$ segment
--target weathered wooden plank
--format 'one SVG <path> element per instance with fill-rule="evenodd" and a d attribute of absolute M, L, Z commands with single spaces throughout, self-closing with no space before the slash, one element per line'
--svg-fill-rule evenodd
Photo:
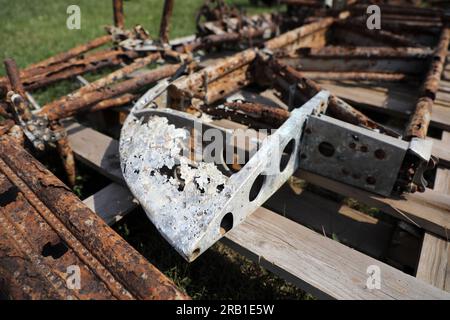
<path fill-rule="evenodd" d="M 228 233 L 225 242 L 238 251 L 259 262 L 264 267 L 278 274 L 318 296 L 325 298 L 348 299 L 419 299 L 427 297 L 433 299 L 450 299 L 450 295 L 398 270 L 310 230 L 264 208 L 260 208 L 240 225 Z M 366 284 L 369 277 L 366 270 L 370 266 L 376 266 L 380 268 L 381 274 L 381 289 L 369 289 Z"/>
<path fill-rule="evenodd" d="M 124 216 L 130 212 L 138 206 L 138 202 L 136 201 L 127 188 L 116 183 L 112 183 L 83 201 L 90 209 L 98 214 L 108 225 L 112 225 L 120 220 Z"/>
<path fill-rule="evenodd" d="M 361 189 L 356 188 L 330 179 L 319 175 L 304 171 L 299 171 L 299 177 L 319 186 L 345 196 L 353 198 L 364 203 L 378 208 L 382 211 L 436 234 L 445 237 L 450 227 L 450 196 L 438 193 L 429 189 L 424 193 L 407 194 L 400 198 L 388 198 L 373 194 Z"/>
<path fill-rule="evenodd" d="M 320 297 L 343 299 L 450 299 L 450 295 L 408 275 L 348 247 L 318 234 L 311 230 L 266 209 L 260 208 L 243 223 L 228 233 L 226 243 L 239 250 L 260 263 L 268 269 Z M 84 144 L 74 143 L 72 147 L 75 153 L 83 154 L 84 161 L 91 162 L 94 167 L 106 166 L 101 171 L 106 172 L 111 166 L 101 160 L 111 158 L 108 154 L 102 154 L 94 155 L 92 151 L 88 152 L 81 150 Z M 381 271 L 381 288 L 372 290 L 367 288 L 366 282 L 368 278 L 367 269 L 371 264 L 379 267 Z M 111 141 L 102 140 L 107 143 L 100 150 L 109 153 Z M 68 139 L 73 143 L 76 138 Z M 71 130 L 73 135 L 77 130 Z M 78 127 L 78 133 L 82 128 Z"/>

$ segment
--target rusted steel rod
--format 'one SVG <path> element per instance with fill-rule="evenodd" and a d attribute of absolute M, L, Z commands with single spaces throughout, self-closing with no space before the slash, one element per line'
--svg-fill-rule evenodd
<path fill-rule="evenodd" d="M 23 70 L 23 72 L 29 72 L 34 69 L 44 69 L 52 65 L 64 62 L 68 60 L 78 56 L 86 52 L 99 47 L 111 41 L 112 37 L 109 35 L 105 35 L 92 40 L 87 43 L 77 46 L 65 52 L 61 53 L 42 61 L 35 64 L 30 65 L 30 66 Z"/>
<path fill-rule="evenodd" d="M 56 141 L 56 145 L 58 153 L 59 154 L 65 170 L 67 178 L 68 183 L 70 187 L 74 187 L 76 183 L 76 170 L 74 154 L 72 149 L 69 144 L 68 138 L 64 128 L 57 122 L 53 122 L 50 127 L 53 132 L 58 132 L 61 138 Z"/>
<path fill-rule="evenodd" d="M 31 113 L 29 105 L 26 101 L 25 96 L 25 91 L 21 81 L 20 76 L 19 70 L 14 59 L 6 59 L 4 62 L 6 71 L 7 73 L 11 88 L 15 94 L 19 94 L 23 99 L 23 103 L 16 104 L 11 104 L 18 107 L 17 110 L 18 114 L 22 119 L 26 121 L 31 118 Z M 12 99 L 14 96 L 9 97 Z"/>
<path fill-rule="evenodd" d="M 244 30 L 241 32 L 228 32 L 221 34 L 214 34 L 202 37 L 197 39 L 192 43 L 186 46 L 187 51 L 193 51 L 205 48 L 207 48 L 223 44 L 240 42 L 245 41 L 252 41 L 263 36 L 269 30 L 272 32 L 276 32 L 277 26 L 274 24 L 264 28 L 252 28 Z"/>
<path fill-rule="evenodd" d="M 5 69 L 10 83 L 11 89 L 13 91 L 23 96 L 25 96 L 25 90 L 20 79 L 20 75 L 19 70 L 16 63 L 14 59 L 8 58 L 4 60 Z"/>
<path fill-rule="evenodd" d="M 164 4 L 160 28 L 159 38 L 162 43 L 168 43 L 169 41 L 170 20 L 171 20 L 174 4 L 174 0 L 164 0 Z"/>
<path fill-rule="evenodd" d="M 122 29 L 124 28 L 124 17 L 123 4 L 123 0 L 112 0 L 113 4 L 114 24 L 115 27 Z"/>
<path fill-rule="evenodd" d="M 16 248 L 26 256 L 25 261 L 31 261 L 30 271 L 37 270 L 36 277 L 43 279 L 44 286 L 30 289 L 45 291 L 49 290 L 60 298 L 91 299 L 187 299 L 186 295 L 178 290 L 176 286 L 156 268 L 152 265 L 115 232 L 96 214 L 89 209 L 68 188 L 40 163 L 4 136 L 0 141 L 0 182 L 2 199 L 0 209 L 0 228 L 14 243 Z M 78 265 L 81 272 L 80 289 L 68 290 L 65 273 L 69 265 Z M 61 258 L 45 259 L 45 247 L 59 246 L 62 250 Z M 28 273 L 22 265 L 18 265 L 20 271 L 17 280 L 21 284 L 27 280 Z M 47 255 L 55 255 L 59 252 L 50 251 Z M 13 273 L 18 269 L 6 270 Z M 23 206 L 18 210 L 13 210 L 19 206 Z M 1 259 L 8 259 L 9 254 Z"/>
<path fill-rule="evenodd" d="M 408 58 L 427 58 L 434 52 L 428 48 L 406 47 L 369 47 L 337 46 L 327 46 L 322 48 L 311 48 L 308 53 L 309 56 L 321 58 L 332 58 L 341 57 L 346 59 L 351 58 L 397 58 L 401 59 Z"/>
<path fill-rule="evenodd" d="M 15 124 L 14 120 L 8 119 L 6 120 L 0 121 L 0 136 L 7 133 Z"/>
<path fill-rule="evenodd" d="M 76 99 L 81 97 L 88 92 L 94 91 L 118 81 L 124 79 L 128 75 L 133 72 L 150 64 L 160 58 L 160 53 L 154 53 L 143 58 L 139 58 L 129 65 L 125 66 L 120 69 L 109 74 L 108 75 L 82 87 L 76 91 L 66 96 L 60 98 L 45 105 L 44 108 L 50 109 L 58 105 L 64 104 L 65 102 Z"/>
<path fill-rule="evenodd" d="M 332 72 L 310 71 L 303 71 L 302 74 L 307 78 L 313 80 L 339 80 L 368 81 L 381 81 L 392 82 L 407 81 L 413 79 L 413 78 L 403 73 L 396 73 L 374 72 Z"/>
<path fill-rule="evenodd" d="M 248 49 L 246 50 L 227 58 L 222 59 L 221 61 L 189 76 L 181 79 L 172 84 L 168 89 L 169 96 L 173 99 L 172 103 L 182 98 L 190 98 L 195 97 L 203 99 L 205 96 L 207 90 L 208 84 L 246 65 L 249 65 L 256 57 L 256 51 L 253 49 Z"/>
<path fill-rule="evenodd" d="M 438 45 L 432 59 L 431 65 L 425 81 L 422 88 L 420 96 L 415 107 L 414 113 L 412 116 L 405 132 L 405 139 L 409 140 L 414 137 L 420 138 L 424 139 L 427 135 L 428 130 L 431 119 L 432 108 L 436 97 L 436 94 L 439 88 L 440 81 L 447 56 L 450 39 L 450 28 L 444 28 L 441 33 Z"/>
<path fill-rule="evenodd" d="M 425 16 L 438 17 L 442 15 L 443 11 L 439 9 L 433 8 L 426 8 L 410 6 L 382 4 L 378 4 L 383 14 L 398 14 L 418 16 Z M 361 13 L 365 14 L 367 10 L 367 4 L 357 4 L 350 9 L 357 14 L 361 14 Z"/>
<path fill-rule="evenodd" d="M 270 50 L 274 50 L 279 49 L 297 41 L 301 38 L 307 35 L 326 28 L 330 27 L 335 21 L 335 19 L 331 17 L 327 17 L 306 25 L 285 33 L 279 36 L 269 40 L 265 42 L 265 48 Z"/>
<path fill-rule="evenodd" d="M 377 40 L 381 43 L 394 45 L 396 46 L 417 47 L 421 47 L 421 45 L 412 39 L 403 35 L 399 34 L 386 30 L 368 30 L 365 24 L 367 22 L 360 20 L 361 21 L 348 20 L 346 21 L 337 21 L 335 26 L 349 30 L 352 32 L 356 32 L 365 36 L 371 39 Z"/>
<path fill-rule="evenodd" d="M 124 95 L 114 98 L 104 100 L 97 103 L 86 108 L 85 111 L 87 113 L 101 111 L 112 108 L 117 107 L 123 106 L 129 104 L 134 100 L 138 99 L 138 95 L 130 94 L 124 94 Z"/>
<path fill-rule="evenodd" d="M 248 102 L 228 102 L 224 104 L 225 108 L 230 109 L 235 112 L 239 112 L 258 121 L 268 124 L 272 125 L 274 127 L 278 127 L 282 125 L 290 116 L 290 112 L 286 110 L 280 108 L 276 108 L 258 103 Z"/>
<path fill-rule="evenodd" d="M 47 85 L 51 83 L 79 75 L 91 71 L 97 70 L 104 67 L 119 65 L 125 58 L 134 59 L 138 57 L 138 53 L 133 51 L 113 50 L 103 50 L 81 58 L 75 58 L 63 63 L 56 64 L 41 70 L 42 72 L 35 74 L 29 74 L 26 70 L 21 73 L 21 80 L 26 90 L 33 90 Z M 7 79 L 0 79 L 0 86 L 6 86 L 7 82 Z"/>
<path fill-rule="evenodd" d="M 269 69 L 266 68 L 266 73 L 271 79 L 276 80 L 276 77 L 279 76 L 290 84 L 297 83 L 298 90 L 305 96 L 306 101 L 322 90 L 322 88 L 315 82 L 307 78 L 299 71 L 291 67 L 286 65 L 280 61 L 275 59 L 271 59 L 268 64 Z M 383 132 L 393 134 L 393 133 L 378 124 L 359 111 L 354 108 L 341 99 L 331 93 L 329 102 L 328 109 L 333 116 L 344 121 L 354 124 L 373 129 L 378 129 Z"/>
<path fill-rule="evenodd" d="M 167 65 L 147 72 L 128 80 L 122 82 L 109 87 L 102 88 L 88 92 L 77 98 L 58 105 L 47 106 L 40 109 L 36 114 L 43 116 L 47 116 L 49 120 L 55 120 L 71 116 L 89 106 L 100 102 L 104 100 L 119 96 L 123 94 L 133 92 L 145 88 L 146 86 L 164 78 L 172 76 L 181 66 L 179 63 L 174 65 Z"/>

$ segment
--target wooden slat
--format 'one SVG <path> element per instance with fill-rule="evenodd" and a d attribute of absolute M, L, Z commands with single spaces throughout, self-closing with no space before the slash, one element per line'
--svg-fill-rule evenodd
<path fill-rule="evenodd" d="M 448 240 L 449 234 L 446 239 L 440 238 L 428 233 L 426 233 L 424 237 L 416 277 L 450 293 L 450 243 Z M 450 170 L 446 169 L 438 168 L 436 176 L 434 191 L 450 194 Z M 442 140 L 446 140 L 448 136 L 444 135 Z"/>
<path fill-rule="evenodd" d="M 379 208 L 380 210 L 419 227 L 436 234 L 445 237 L 450 227 L 450 196 L 439 193 L 429 189 L 425 193 L 407 194 L 400 198 L 388 198 L 374 194 L 316 174 L 304 171 L 298 173 L 299 177 L 319 186 L 348 197 L 353 198 L 365 204 Z"/>
<path fill-rule="evenodd" d="M 124 216 L 130 212 L 138 206 L 138 203 L 131 194 L 127 188 L 116 183 L 112 183 L 101 190 L 83 201 L 91 210 L 95 212 L 109 225 L 111 225 L 117 222 Z"/>
<path fill-rule="evenodd" d="M 386 255 L 390 242 L 394 228 L 394 226 L 362 213 L 347 206 L 329 199 L 320 196 L 312 192 L 296 188 L 296 193 L 286 184 L 267 201 L 263 206 L 278 213 L 319 233 L 324 234 L 342 243 L 369 255 L 376 258 L 382 258 Z"/>
<path fill-rule="evenodd" d="M 270 270 L 319 297 L 342 299 L 450 299 L 450 295 L 400 271 L 321 235 L 288 219 L 266 209 L 260 208 L 243 223 L 228 233 L 226 237 L 227 243 L 261 264 Z M 77 138 L 85 137 L 79 134 L 82 129 L 78 126 L 78 130 L 69 130 L 69 141 L 76 154 L 82 154 L 85 161 L 95 167 L 105 166 L 101 172 L 108 171 L 111 167 L 103 160 L 111 157 L 107 154 L 95 154 L 83 150 L 83 144 L 76 142 Z M 381 289 L 370 290 L 365 286 L 368 276 L 366 268 L 371 265 L 376 265 L 380 268 L 382 280 Z M 111 141 L 101 140 L 107 144 L 98 150 L 110 152 Z M 91 138 L 95 138 L 93 130 L 89 132 Z M 79 133 L 74 136 L 74 131 Z M 107 175 L 118 176 L 110 173 Z"/>

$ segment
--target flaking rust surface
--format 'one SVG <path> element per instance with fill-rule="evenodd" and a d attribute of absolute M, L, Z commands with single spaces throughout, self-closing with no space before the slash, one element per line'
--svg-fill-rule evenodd
<path fill-rule="evenodd" d="M 189 130 L 182 128 L 177 128 L 168 122 L 167 118 L 156 116 L 151 117 L 147 122 L 130 115 L 125 125 L 128 129 L 122 131 L 121 145 L 122 169 L 125 178 L 131 190 L 140 201 L 150 219 L 170 243 L 184 256 L 188 256 L 198 248 L 197 246 L 204 235 L 208 226 L 214 217 L 214 212 L 219 212 L 231 197 L 232 189 L 226 176 L 220 172 L 214 163 L 198 162 L 193 166 L 189 158 L 181 155 L 183 148 L 188 148 L 189 136 Z M 167 174 L 167 172 L 178 172 L 178 174 Z"/>

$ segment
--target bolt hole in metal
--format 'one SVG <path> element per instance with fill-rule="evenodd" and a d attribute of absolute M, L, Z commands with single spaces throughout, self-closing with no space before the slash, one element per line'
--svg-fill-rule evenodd
<path fill-rule="evenodd" d="M 319 151 L 323 156 L 327 157 L 331 157 L 333 156 L 335 152 L 335 148 L 331 143 L 324 141 L 325 142 L 321 142 L 318 147 Z"/>
<path fill-rule="evenodd" d="M 54 260 L 61 258 L 68 250 L 67 246 L 62 242 L 58 242 L 58 243 L 54 245 L 50 242 L 47 242 L 43 247 L 41 252 L 42 256 L 47 257 L 51 256 Z"/>
<path fill-rule="evenodd" d="M 249 195 L 249 201 L 252 202 L 257 199 L 257 198 L 261 191 L 263 186 L 266 179 L 266 176 L 262 174 L 260 174 L 255 180 L 251 188 Z"/>
<path fill-rule="evenodd" d="M 220 233 L 222 236 L 224 235 L 233 228 L 234 219 L 233 218 L 233 214 L 230 212 L 228 212 L 222 219 L 220 226 Z"/>
<path fill-rule="evenodd" d="M 292 158 L 293 153 L 295 148 L 295 139 L 291 139 L 284 149 L 280 160 L 280 170 L 281 174 L 287 167 L 289 163 Z"/>

